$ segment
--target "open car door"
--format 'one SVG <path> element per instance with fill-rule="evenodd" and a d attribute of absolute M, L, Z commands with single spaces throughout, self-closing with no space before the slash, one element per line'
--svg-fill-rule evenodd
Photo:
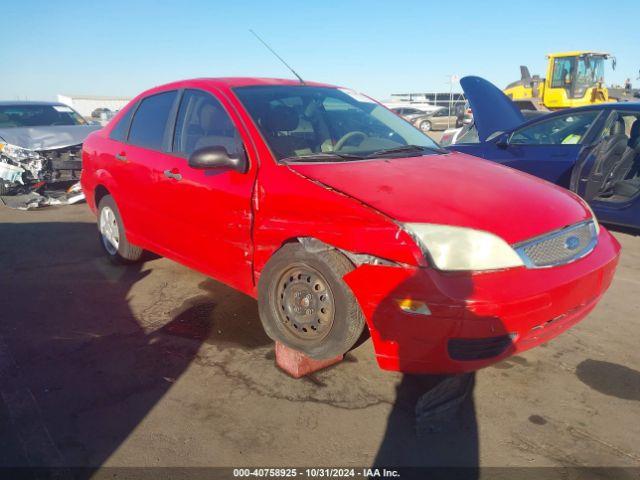
<path fill-rule="evenodd" d="M 600 140 L 584 150 L 578 159 L 572 173 L 570 184 L 570 189 L 589 202 L 597 216 L 602 222 L 636 228 L 640 228 L 640 162 L 640 125 L 631 130 L 630 139 L 624 130 L 615 126 L 632 125 L 635 121 L 640 122 L 640 112 L 612 112 L 609 116 L 603 133 Z"/>
<path fill-rule="evenodd" d="M 604 180 L 601 174 L 596 171 L 598 152 L 598 148 L 593 147 L 584 150 L 578 159 L 572 171 L 570 183 L 570 190 L 576 193 L 588 202 L 592 200 L 599 192 Z"/>

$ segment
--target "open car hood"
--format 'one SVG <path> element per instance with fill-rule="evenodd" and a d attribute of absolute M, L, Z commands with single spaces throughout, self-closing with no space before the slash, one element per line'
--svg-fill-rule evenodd
<path fill-rule="evenodd" d="M 492 232 L 513 244 L 590 218 L 590 214 L 574 194 L 541 179 L 492 162 L 456 152 L 445 155 L 433 155 L 404 158 L 313 164 L 288 164 L 288 168 L 311 180 L 350 196 L 400 222 L 420 222 L 459 226 Z"/>
<path fill-rule="evenodd" d="M 47 150 L 61 148 L 69 146 L 81 144 L 90 133 L 101 128 L 99 125 L 71 125 L 69 126 L 46 126 L 24 127 L 16 127 L 0 128 L 0 140 L 7 143 L 31 150 Z"/>
<path fill-rule="evenodd" d="M 525 122 L 523 115 L 513 102 L 499 89 L 493 84 L 482 78 L 474 76 L 466 76 L 459 81 L 473 113 L 474 121 L 477 129 L 480 141 L 484 142 L 490 135 L 498 131 L 509 131 Z"/>

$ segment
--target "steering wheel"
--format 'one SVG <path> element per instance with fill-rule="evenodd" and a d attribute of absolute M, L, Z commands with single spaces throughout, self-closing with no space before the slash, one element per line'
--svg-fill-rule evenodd
<path fill-rule="evenodd" d="M 338 151 L 342 149 L 346 142 L 355 137 L 362 137 L 363 140 L 369 136 L 361 131 L 351 131 L 342 136 L 336 143 L 334 146 L 334 151 Z"/>

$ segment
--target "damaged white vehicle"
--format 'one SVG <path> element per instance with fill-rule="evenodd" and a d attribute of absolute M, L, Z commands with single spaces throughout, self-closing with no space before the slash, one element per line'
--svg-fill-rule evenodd
<path fill-rule="evenodd" d="M 100 128 L 100 125 L 91 125 L 77 112 L 70 107 L 60 103 L 50 102 L 0 101 L 0 196 L 31 193 L 44 188 L 48 184 L 67 181 L 71 183 L 79 179 L 81 168 L 81 144 L 89 133 Z"/>

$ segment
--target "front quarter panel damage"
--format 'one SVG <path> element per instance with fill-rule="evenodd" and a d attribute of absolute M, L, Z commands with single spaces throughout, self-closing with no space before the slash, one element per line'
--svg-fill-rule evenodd
<path fill-rule="evenodd" d="M 286 243 L 304 238 L 312 238 L 352 255 L 351 262 L 365 261 L 369 256 L 400 264 L 419 265 L 423 256 L 411 237 L 390 218 L 349 196 L 309 180 L 281 165 L 272 164 L 263 166 L 258 181 L 254 233 L 255 254 L 254 265 L 257 278 L 271 256 Z M 315 245 L 307 243 L 310 248 Z"/>

